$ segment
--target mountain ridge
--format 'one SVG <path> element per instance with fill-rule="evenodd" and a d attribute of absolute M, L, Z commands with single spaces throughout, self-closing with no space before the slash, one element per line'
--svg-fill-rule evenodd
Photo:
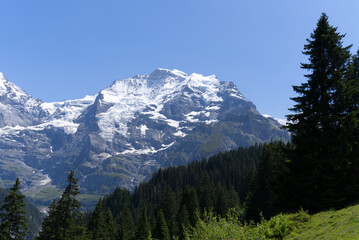
<path fill-rule="evenodd" d="M 220 81 L 215 75 L 205 76 L 193 72 L 190 76 L 179 70 L 159 69 L 148 75 L 135 75 L 134 77 L 116 81 L 96 94 L 79 99 L 48 103 L 33 98 L 15 85 L 14 89 L 20 89 L 24 100 L 15 105 L 11 94 L 5 94 L 7 101 L 0 101 L 1 104 L 9 104 L 8 108 L 0 108 L 0 116 L 9 116 L 0 122 L 0 175 L 2 184 L 7 186 L 16 175 L 25 179 L 23 188 L 25 194 L 32 195 L 47 189 L 60 188 L 65 184 L 68 171 L 75 170 L 83 193 L 105 194 L 117 186 L 132 188 L 145 179 L 155 170 L 161 167 L 184 164 L 196 159 L 207 157 L 220 151 L 224 151 L 276 139 L 288 140 L 289 136 L 275 119 L 260 114 L 253 103 L 242 95 L 234 83 Z M 25 118 L 29 121 L 9 124 L 10 119 Z M 6 111 L 14 107 L 16 111 Z M 3 76 L 2 80 L 10 83 Z M 26 107 L 30 102 L 31 108 Z"/>

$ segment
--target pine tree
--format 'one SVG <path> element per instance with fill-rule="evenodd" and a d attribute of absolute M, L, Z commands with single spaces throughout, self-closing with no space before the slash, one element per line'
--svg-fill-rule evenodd
<path fill-rule="evenodd" d="M 216 188 L 217 192 L 217 199 L 215 207 L 215 211 L 219 216 L 224 217 L 226 216 L 228 209 L 228 197 L 227 190 L 224 188 L 219 184 L 218 183 Z"/>
<path fill-rule="evenodd" d="M 238 209 L 239 211 L 240 205 L 240 200 L 238 195 L 234 188 L 234 186 L 232 185 L 229 190 L 228 193 L 228 207 L 231 208 Z"/>
<path fill-rule="evenodd" d="M 198 203 L 196 191 L 193 187 L 187 186 L 186 186 L 183 192 L 182 200 L 181 201 L 181 205 L 185 205 L 189 215 L 189 220 L 192 227 L 195 227 L 198 219 L 199 204 Z"/>
<path fill-rule="evenodd" d="M 323 13 L 318 22 L 316 28 L 304 48 L 303 54 L 309 56 L 309 63 L 302 64 L 302 68 L 310 72 L 306 76 L 308 81 L 298 86 L 293 86 L 294 91 L 300 95 L 291 99 L 295 102 L 294 108 L 289 109 L 295 113 L 287 116 L 288 120 L 287 129 L 291 132 L 294 150 L 288 152 L 288 159 L 287 167 L 289 173 L 285 181 L 287 185 L 282 196 L 290 209 L 297 209 L 301 206 L 306 209 L 316 211 L 332 207 L 343 206 L 347 201 L 343 187 L 347 184 L 344 177 L 348 170 L 348 158 L 354 143 L 348 137 L 348 123 L 357 121 L 350 111 L 347 96 L 349 90 L 346 79 L 347 66 L 350 55 L 349 50 L 351 46 L 343 47 L 342 42 L 344 35 L 339 34 L 336 28 L 329 25 L 327 15 Z"/>
<path fill-rule="evenodd" d="M 38 240 L 62 240 L 85 239 L 85 228 L 83 222 L 83 218 L 82 214 L 79 209 L 80 207 L 80 202 L 75 197 L 80 193 L 79 188 L 77 184 L 77 180 L 74 176 L 74 171 L 71 171 L 67 178 L 68 182 L 68 185 L 63 193 L 61 197 L 58 201 L 53 201 L 49 209 L 49 214 L 44 220 L 42 230 L 39 234 Z"/>
<path fill-rule="evenodd" d="M 42 229 L 39 235 L 36 239 L 39 240 L 47 240 L 45 239 L 54 240 L 61 240 L 58 238 L 59 232 L 59 228 L 58 230 L 57 224 L 59 220 L 59 215 L 57 212 L 57 207 L 58 205 L 56 200 L 53 200 L 49 207 L 48 214 L 48 216 L 44 218 L 43 224 L 42 225 Z"/>
<path fill-rule="evenodd" d="M 19 192 L 20 188 L 20 183 L 19 178 L 17 178 L 14 185 L 10 189 L 9 194 L 5 197 L 3 206 L 0 209 L 0 216 L 1 220 L 0 229 L 0 236 L 5 240 L 9 239 L 13 239 L 20 240 L 25 239 L 25 237 L 28 233 L 28 227 L 27 220 L 25 216 L 26 213 L 24 209 L 25 206 L 24 199 L 26 197 Z"/>
<path fill-rule="evenodd" d="M 178 231 L 177 226 L 176 220 L 176 216 L 178 209 L 177 205 L 178 205 L 175 199 L 175 196 L 171 189 L 172 188 L 168 185 L 162 198 L 161 202 L 160 207 L 163 211 L 164 216 L 170 232 L 170 236 L 172 236 L 176 235 Z"/>
<path fill-rule="evenodd" d="M 108 210 L 105 213 L 105 222 L 108 233 L 108 235 L 110 240 L 114 240 L 115 239 L 115 235 L 116 231 L 113 217 L 112 213 L 110 209 L 106 209 Z"/>
<path fill-rule="evenodd" d="M 186 229 L 188 229 L 190 225 L 189 215 L 185 204 L 182 204 L 180 208 L 177 217 L 178 227 L 179 231 L 179 235 L 180 239 L 185 239 L 185 233 Z"/>
<path fill-rule="evenodd" d="M 201 209 L 207 209 L 207 210 L 214 207 L 215 203 L 214 202 L 215 197 L 214 196 L 214 185 L 209 176 L 207 172 L 206 171 L 204 175 L 202 178 L 199 183 L 198 192 L 199 204 Z"/>
<path fill-rule="evenodd" d="M 151 238 L 151 233 L 149 223 L 147 217 L 147 212 L 146 207 L 143 207 L 141 213 L 139 220 L 137 224 L 135 232 L 133 237 L 132 240 L 150 240 Z"/>
<path fill-rule="evenodd" d="M 106 240 L 110 240 L 111 238 L 109 228 L 110 228 L 109 223 L 107 223 L 105 214 L 102 203 L 102 199 L 99 199 L 99 200 L 93 212 L 90 217 L 88 227 L 91 237 L 91 239 L 96 240 L 102 240 L 100 239 Z"/>
<path fill-rule="evenodd" d="M 170 240 L 170 235 L 164 215 L 162 210 L 160 209 L 156 215 L 156 219 L 154 228 L 152 232 L 153 239 L 154 238 L 160 240 Z"/>
<path fill-rule="evenodd" d="M 129 208 L 126 207 L 120 214 L 118 221 L 117 231 L 116 236 L 116 240 L 130 240 L 133 234 L 134 225 L 132 216 L 130 211 Z"/>
<path fill-rule="evenodd" d="M 351 143 L 351 150 L 348 157 L 349 161 L 348 163 L 349 167 L 349 171 L 346 175 L 345 183 L 346 182 L 345 194 L 349 201 L 354 201 L 359 199 L 359 179 L 356 174 L 359 172 L 359 141 L 358 143 L 359 135 L 359 73 L 359 49 L 356 54 L 352 56 L 351 60 L 348 67 L 347 80 L 347 95 L 346 95 L 348 103 L 348 113 L 345 120 L 345 127 L 347 131 L 345 133 L 348 142 Z"/>
<path fill-rule="evenodd" d="M 285 160 L 284 155 L 282 152 L 283 149 L 290 149 L 291 144 L 284 145 L 284 142 L 273 142 L 275 143 L 265 144 L 261 152 L 259 165 L 257 169 L 255 169 L 250 185 L 245 204 L 245 220 L 252 220 L 256 222 L 260 221 L 262 217 L 268 219 L 277 213 L 278 200 L 274 188 L 282 183 L 277 179 L 278 175 L 282 172 L 283 164 Z"/>

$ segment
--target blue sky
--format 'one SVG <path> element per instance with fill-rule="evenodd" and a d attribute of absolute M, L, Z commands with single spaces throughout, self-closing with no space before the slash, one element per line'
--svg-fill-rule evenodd
<path fill-rule="evenodd" d="M 359 0 L 338 1 L 330 0 L 302 0 L 298 1 L 278 0 L 155 0 L 28 0 L 7 1 L 0 0 L 0 70 L 10 80 L 33 96 L 46 101 L 81 98 L 88 94 L 93 94 L 110 85 L 114 80 L 130 77 L 136 74 L 148 74 L 157 68 L 179 69 L 189 74 L 194 72 L 206 75 L 216 74 L 221 81 L 233 81 L 242 93 L 256 105 L 259 111 L 283 119 L 293 103 L 289 98 L 295 95 L 291 87 L 307 80 L 302 76 L 306 72 L 300 69 L 300 62 L 307 61 L 301 52 L 321 13 L 326 12 L 332 25 L 337 26 L 340 33 L 347 33 L 344 41 L 345 45 L 353 44 L 352 52 L 359 48 Z"/>

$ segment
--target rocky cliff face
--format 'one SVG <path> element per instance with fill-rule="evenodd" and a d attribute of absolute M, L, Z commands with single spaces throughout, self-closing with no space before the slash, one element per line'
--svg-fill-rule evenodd
<path fill-rule="evenodd" d="M 221 82 L 214 76 L 203 76 L 199 74 L 188 75 L 178 70 L 157 69 L 149 75 L 137 75 L 132 78 L 117 81 L 94 96 L 87 96 L 82 99 L 51 103 L 46 103 L 33 98 L 0 75 L 0 175 L 3 185 L 9 186 L 17 175 L 24 180 L 23 191 L 32 197 L 50 187 L 62 187 L 66 182 L 67 173 L 71 170 L 75 170 L 83 193 L 106 194 L 117 186 L 132 188 L 158 168 L 181 164 L 222 151 L 277 139 L 289 140 L 289 136 L 275 119 L 260 114 L 253 103 L 246 99 L 231 82 Z"/>

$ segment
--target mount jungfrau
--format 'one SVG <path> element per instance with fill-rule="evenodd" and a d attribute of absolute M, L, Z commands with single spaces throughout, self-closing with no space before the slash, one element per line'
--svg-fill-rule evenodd
<path fill-rule="evenodd" d="M 157 168 L 183 164 L 219 152 L 253 144 L 267 142 L 273 139 L 289 140 L 287 132 L 281 129 L 281 125 L 274 119 L 258 112 L 254 104 L 244 97 L 232 82 L 221 82 L 215 75 L 203 76 L 195 73 L 188 75 L 178 70 L 157 69 L 149 75 L 137 75 L 132 78 L 117 81 L 97 94 L 82 99 L 48 103 L 34 98 L 9 81 L 0 72 L 0 187 L 10 187 L 17 175 L 22 181 L 22 191 L 35 201 L 40 194 L 56 193 L 55 189 L 62 188 L 66 182 L 67 173 L 71 170 L 75 170 L 82 193 L 100 195 L 108 193 L 118 186 L 130 188 L 149 177 Z"/>

